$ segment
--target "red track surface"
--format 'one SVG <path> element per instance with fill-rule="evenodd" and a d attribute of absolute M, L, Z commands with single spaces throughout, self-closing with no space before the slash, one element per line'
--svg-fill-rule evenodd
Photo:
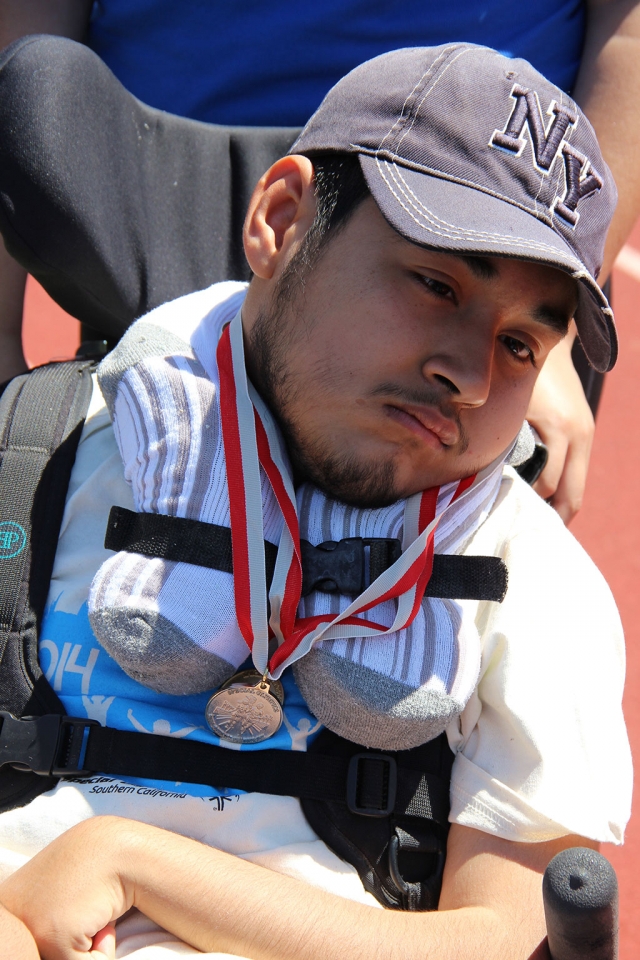
<path fill-rule="evenodd" d="M 625 268 L 614 272 L 614 301 L 621 345 L 620 361 L 607 379 L 598 419 L 598 426 L 583 509 L 571 529 L 604 573 L 618 602 L 627 637 L 628 663 L 625 709 L 634 756 L 640 759 L 640 499 L 637 494 L 640 471 L 640 325 L 637 306 L 640 301 L 640 253 L 636 263 L 632 254 L 624 258 Z M 30 365 L 73 356 L 79 340 L 78 324 L 57 307 L 35 283 L 29 283 L 26 301 L 25 351 Z M 635 960 L 640 951 L 640 912 L 635 908 L 640 901 L 640 819 L 636 808 L 623 848 L 607 846 L 602 850 L 611 860 L 618 873 L 621 891 L 621 960 Z M 631 247 L 640 251 L 640 223 L 631 239 Z"/>
<path fill-rule="evenodd" d="M 638 496 L 638 478 L 640 474 L 640 316 L 640 270 L 635 278 L 621 269 L 616 269 L 613 278 L 613 299 L 620 340 L 620 359 L 605 383 L 583 508 L 572 526 L 572 530 L 607 578 L 618 604 L 625 629 L 627 645 L 627 678 L 625 698 L 625 713 L 636 766 L 640 766 L 640 500 Z M 636 960 L 640 952 L 640 874 L 640 820 L 637 794 L 632 817 L 623 847 L 603 846 L 603 853 L 610 858 L 618 873 L 621 895 L 621 960 Z M 640 223 L 631 239 L 631 245 L 640 251 Z"/>

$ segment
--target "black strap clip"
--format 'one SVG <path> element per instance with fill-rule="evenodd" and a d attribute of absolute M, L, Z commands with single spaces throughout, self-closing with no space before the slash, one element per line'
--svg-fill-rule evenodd
<path fill-rule="evenodd" d="M 7 711 L 0 711 L 0 767 L 9 764 L 18 769 L 30 770 L 41 776 L 76 776 L 90 773 L 81 767 L 86 751 L 86 736 L 89 726 L 99 726 L 98 721 L 52 714 L 20 720 Z"/>
<path fill-rule="evenodd" d="M 315 590 L 345 594 L 360 594 L 385 570 L 392 566 L 400 556 L 402 551 L 400 541 L 392 538 L 370 538 L 352 537 L 337 541 L 326 541 L 316 546 L 305 540 L 301 540 L 301 550 L 303 574 L 302 596 L 306 596 Z"/>
<path fill-rule="evenodd" d="M 389 878 L 401 896 L 404 909 L 415 911 L 433 910 L 437 907 L 446 854 L 446 834 L 437 829 L 416 830 L 415 821 L 411 833 L 396 825 L 388 845 L 388 856 Z M 415 878 L 408 881 L 403 875 L 400 862 L 401 854 L 410 859 L 404 861 Z M 417 873 L 424 879 L 416 879 L 416 866 L 420 868 Z"/>
<path fill-rule="evenodd" d="M 372 817 L 388 817 L 395 808 L 397 785 L 397 766 L 394 758 L 385 754 L 370 752 L 354 754 L 350 759 L 347 776 L 347 807 L 352 813 Z"/>

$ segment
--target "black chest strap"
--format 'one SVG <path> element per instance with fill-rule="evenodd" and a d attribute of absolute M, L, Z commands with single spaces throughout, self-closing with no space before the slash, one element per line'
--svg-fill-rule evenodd
<path fill-rule="evenodd" d="M 107 549 L 132 552 L 173 561 L 184 562 L 233 573 L 231 532 L 229 528 L 191 519 L 153 514 L 137 513 L 115 505 L 110 512 L 104 544 Z M 331 540 L 317 546 L 301 540 L 303 575 L 302 597 L 314 590 L 358 595 L 401 556 L 401 545 L 398 539 L 352 537 L 336 542 Z M 508 575 L 503 559 L 489 556 L 436 555 L 434 557 L 433 571 L 424 595 L 436 598 L 502 601 L 506 595 Z M 264 540 L 267 584 L 271 585 L 278 547 Z"/>
<path fill-rule="evenodd" d="M 415 763 L 415 755 L 422 747 L 410 751 L 384 752 L 369 750 L 331 734 L 331 752 L 306 752 L 274 749 L 238 751 L 195 740 L 120 730 L 101 726 L 97 721 L 54 714 L 19 719 L 5 711 L 0 711 L 0 766 L 14 764 L 41 776 L 76 777 L 99 773 L 114 776 L 199 784 L 286 796 L 341 803 L 355 814 L 372 817 L 416 815 L 445 823 L 448 812 L 448 785 Z M 336 753 L 334 742 L 345 746 Z"/>

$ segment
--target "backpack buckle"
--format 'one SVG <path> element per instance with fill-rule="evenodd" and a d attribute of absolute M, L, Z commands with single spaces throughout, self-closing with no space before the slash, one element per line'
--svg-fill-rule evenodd
<path fill-rule="evenodd" d="M 42 776 L 76 776 L 90 773 L 81 767 L 86 753 L 86 743 L 89 727 L 99 725 L 98 721 L 52 714 L 22 719 L 17 718 L 7 711 L 0 711 L 0 767 L 8 764 L 17 769 L 27 770 Z"/>
<path fill-rule="evenodd" d="M 397 786 L 397 766 L 394 758 L 385 754 L 369 752 L 363 752 L 352 756 L 349 763 L 347 778 L 347 807 L 352 813 L 372 817 L 387 817 L 392 813 L 395 805 Z"/>
<path fill-rule="evenodd" d="M 411 833 L 397 825 L 390 839 L 388 849 L 388 858 L 389 878 L 402 898 L 403 909 L 420 911 L 436 909 L 440 890 L 440 884 L 444 868 L 446 853 L 446 840 L 433 823 L 433 830 L 425 832 L 424 827 L 416 833 L 414 824 L 411 828 Z M 416 855 L 426 859 L 417 862 L 422 866 L 417 874 L 424 879 L 406 880 L 402 873 L 400 865 L 400 853 L 413 857 L 413 864 L 409 861 L 409 870 L 416 876 Z"/>
<path fill-rule="evenodd" d="M 385 570 L 389 568 L 401 556 L 401 541 L 391 538 L 373 538 L 351 537 L 336 541 L 326 541 L 316 546 L 305 540 L 300 541 L 303 578 L 301 596 L 306 596 L 315 590 L 345 594 L 360 594 Z"/>

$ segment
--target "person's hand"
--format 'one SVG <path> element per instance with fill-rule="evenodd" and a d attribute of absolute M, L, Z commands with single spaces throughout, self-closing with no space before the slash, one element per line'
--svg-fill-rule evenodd
<path fill-rule="evenodd" d="M 581 507 L 585 486 L 595 426 L 593 417 L 571 358 L 572 336 L 568 335 L 549 355 L 539 376 L 530 403 L 527 418 L 548 448 L 549 458 L 546 466 L 533 488 L 556 509 L 565 523 L 569 523 Z"/>
<path fill-rule="evenodd" d="M 39 952 L 33 938 L 24 924 L 0 903 L 0 960 L 39 960 Z"/>
<path fill-rule="evenodd" d="M 120 843 L 122 831 L 118 826 L 124 822 L 112 817 L 96 817 L 75 826 L 54 841 L 0 886 L 0 900 L 30 931 L 44 960 L 112 960 L 115 956 L 115 921 L 133 905 L 133 890 L 115 866 L 126 861 L 126 843 Z"/>

